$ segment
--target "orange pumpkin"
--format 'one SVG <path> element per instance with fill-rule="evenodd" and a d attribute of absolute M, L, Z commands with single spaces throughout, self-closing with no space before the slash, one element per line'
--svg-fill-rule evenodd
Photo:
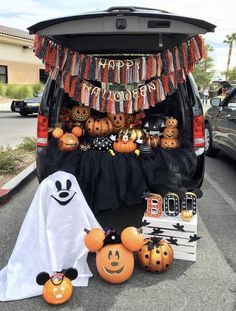
<path fill-rule="evenodd" d="M 59 150 L 64 151 L 71 151 L 76 150 L 79 144 L 79 140 L 78 139 L 74 134 L 70 133 L 66 133 L 61 137 L 59 138 L 58 142 L 58 146 Z"/>
<path fill-rule="evenodd" d="M 157 135 L 152 135 L 146 134 L 146 139 L 145 137 L 144 144 L 147 146 L 151 146 L 149 147 L 156 148 L 158 145 L 159 147 L 160 141 L 160 137 Z"/>
<path fill-rule="evenodd" d="M 160 239 L 155 237 L 150 239 L 145 239 L 145 243 L 140 250 L 137 255 L 137 258 L 139 263 L 144 270 L 154 272 L 163 272 L 167 270 L 171 265 L 172 263 L 174 254 L 172 249 L 170 245 L 164 240 L 160 240 Z"/>
<path fill-rule="evenodd" d="M 176 128 L 178 126 L 178 122 L 177 119 L 176 119 L 172 117 L 168 118 L 167 118 L 165 122 L 165 126 L 167 127 Z"/>
<path fill-rule="evenodd" d="M 165 149 L 174 149 L 179 148 L 180 144 L 179 145 L 179 140 L 177 139 L 162 138 L 161 141 L 161 147 Z"/>
<path fill-rule="evenodd" d="M 90 136 L 98 137 L 99 136 L 107 136 L 111 134 L 113 130 L 113 126 L 111 122 L 107 117 L 99 118 L 90 117 L 86 122 L 85 128 Z"/>
<path fill-rule="evenodd" d="M 126 135 L 130 138 L 128 139 L 135 141 L 139 139 L 143 139 L 144 135 L 144 132 L 141 130 L 143 129 L 130 127 L 126 127 L 124 128 L 119 131 L 119 135 L 118 135 L 120 139 L 123 139 L 123 136 Z"/>
<path fill-rule="evenodd" d="M 144 238 L 140 230 L 134 227 L 128 227 L 122 231 L 121 235 L 121 239 L 122 243 L 126 246 L 127 249 L 133 252 L 135 252 L 139 250 L 142 246 L 144 242 Z"/>
<path fill-rule="evenodd" d="M 56 127 L 52 132 L 53 137 L 57 139 L 63 136 L 64 132 L 60 127 Z"/>
<path fill-rule="evenodd" d="M 119 132 L 121 128 L 125 127 L 125 114 L 123 113 L 116 114 L 108 113 L 107 116 L 108 118 L 111 122 L 113 126 L 113 133 L 117 133 Z"/>
<path fill-rule="evenodd" d="M 177 128 L 167 127 L 166 127 L 163 132 L 163 137 L 165 138 L 169 138 L 174 139 L 178 138 L 179 132 Z"/>
<path fill-rule="evenodd" d="M 103 243 L 105 238 L 105 234 L 103 230 L 99 228 L 94 228 L 90 231 L 86 229 L 85 228 L 85 232 L 87 232 L 87 234 L 84 239 L 85 244 L 88 249 L 92 252 L 96 252 L 103 247 Z"/>
<path fill-rule="evenodd" d="M 59 305 L 57 304 L 62 304 L 69 300 L 72 295 L 73 289 L 72 285 L 71 280 L 73 280 L 77 277 L 78 273 L 76 269 L 72 268 L 70 268 L 65 271 L 65 274 L 60 273 L 56 273 L 50 276 L 49 275 L 48 273 L 44 272 L 39 273 L 36 279 L 36 281 L 39 285 L 43 285 L 43 296 L 46 302 L 50 304 Z"/>
<path fill-rule="evenodd" d="M 107 282 L 115 284 L 119 284 L 124 282 L 129 279 L 133 272 L 134 266 L 134 258 L 132 253 L 124 247 L 120 242 L 116 244 L 109 244 L 100 249 L 97 253 L 96 258 L 96 264 L 99 275 Z"/>
<path fill-rule="evenodd" d="M 75 136 L 80 137 L 83 135 L 84 135 L 84 129 L 80 128 L 82 127 L 76 126 L 72 129 L 72 132 Z"/>
<path fill-rule="evenodd" d="M 71 117 L 73 121 L 78 121 L 83 122 L 87 120 L 90 116 L 91 114 L 90 108 L 89 107 L 81 106 L 74 106 L 71 111 Z"/>
<path fill-rule="evenodd" d="M 113 143 L 113 148 L 116 152 L 123 153 L 130 153 L 135 151 L 137 147 L 137 144 L 133 141 L 132 140 L 124 141 L 120 139 L 119 139 Z"/>

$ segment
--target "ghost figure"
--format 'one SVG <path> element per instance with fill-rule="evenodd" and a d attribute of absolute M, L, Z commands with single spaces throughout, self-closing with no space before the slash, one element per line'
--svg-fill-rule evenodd
<path fill-rule="evenodd" d="M 35 279 L 40 272 L 46 271 L 50 274 L 61 271 L 70 267 L 74 267 L 78 272 L 78 276 L 73 282 L 73 286 L 87 286 L 88 280 L 92 275 L 87 263 L 87 258 L 88 250 L 84 244 L 85 228 L 91 229 L 96 227 L 101 228 L 89 207 L 84 197 L 75 177 L 68 173 L 60 171 L 51 175 L 41 183 L 36 193 L 22 225 L 14 249 L 6 267 L 0 271 L 0 301 L 22 299 L 35 296 L 42 294 L 42 288 L 36 283 Z"/>

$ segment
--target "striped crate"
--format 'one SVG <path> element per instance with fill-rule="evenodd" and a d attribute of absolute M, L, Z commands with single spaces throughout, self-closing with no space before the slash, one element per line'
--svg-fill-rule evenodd
<path fill-rule="evenodd" d="M 196 261 L 196 256 L 197 244 L 196 239 L 198 239 L 197 234 L 197 214 L 192 217 L 191 222 L 184 222 L 179 216 L 175 217 L 171 217 L 163 215 L 159 218 L 143 216 L 143 220 L 144 224 L 143 228 L 143 233 L 146 238 L 155 237 L 161 237 L 166 240 L 170 243 L 173 249 L 174 253 L 174 258 L 183 260 Z"/>

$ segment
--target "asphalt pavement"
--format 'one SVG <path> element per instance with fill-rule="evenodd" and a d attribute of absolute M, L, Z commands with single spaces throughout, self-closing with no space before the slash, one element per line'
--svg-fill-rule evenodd
<path fill-rule="evenodd" d="M 206 174 L 203 187 L 204 196 L 199 201 L 198 208 L 199 212 L 198 235 L 202 237 L 198 242 L 197 253 L 197 263 L 179 260 L 175 260 L 172 266 L 166 273 L 158 274 L 153 274 L 143 271 L 137 264 L 132 278 L 122 285 L 111 285 L 101 280 L 96 271 L 95 264 L 95 257 L 92 253 L 88 259 L 90 267 L 94 275 L 89 282 L 89 286 L 85 288 L 74 288 L 73 298 L 64 305 L 56 307 L 60 310 L 97 311 L 120 310 L 173 311 L 177 310 L 192 311 L 232 311 L 236 309 L 235 301 L 236 285 L 236 251 L 235 247 L 236 235 L 235 225 L 236 221 L 236 204 L 235 183 L 236 173 L 235 162 L 221 154 L 215 159 L 206 158 Z M 0 261 L 0 269 L 6 265 L 15 243 L 22 222 L 38 185 L 36 178 L 35 178 L 25 186 L 5 205 L 0 208 L 0 248 L 1 252 Z M 106 212 L 97 218 L 103 226 L 112 225 L 118 229 L 131 225 L 140 226 L 143 209 L 133 210 L 122 209 L 118 211 Z M 52 306 L 47 305 L 41 296 L 19 301 L 0 303 L 0 311 L 35 310 L 53 310 Z"/>

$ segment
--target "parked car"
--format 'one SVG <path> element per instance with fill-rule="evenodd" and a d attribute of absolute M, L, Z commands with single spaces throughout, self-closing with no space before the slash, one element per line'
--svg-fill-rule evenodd
<path fill-rule="evenodd" d="M 147 186 L 149 191 L 157 191 L 161 187 L 184 187 L 189 190 L 201 187 L 204 174 L 204 117 L 199 94 L 192 75 L 190 73 L 184 83 L 179 84 L 175 92 L 164 101 L 148 111 L 144 111 L 148 117 L 156 114 L 165 116 L 172 116 L 178 119 L 178 127 L 181 139 L 181 148 L 165 154 L 158 159 L 146 160 L 141 157 L 138 163 L 135 157 L 123 156 L 112 158 L 103 153 L 104 161 L 99 150 L 96 159 L 96 150 L 88 151 L 89 157 L 85 158 L 84 153 L 78 153 L 77 150 L 66 154 L 58 151 L 57 143 L 48 130 L 49 128 L 53 128 L 58 121 L 61 109 L 65 107 L 70 109 L 78 104 L 70 98 L 61 87 L 60 79 L 48 78 L 39 110 L 38 123 L 37 173 L 40 182 L 55 170 L 64 169 L 72 172 L 77 178 L 85 196 L 91 206 L 100 205 L 99 209 L 106 209 L 108 204 L 115 208 L 116 201 L 130 203 L 134 196 L 143 185 Z M 37 34 L 45 36 L 60 44 L 78 52 L 93 55 L 105 55 L 109 58 L 113 57 L 126 59 L 128 55 L 132 54 L 136 57 L 152 53 L 158 53 L 172 48 L 180 43 L 192 38 L 194 34 L 205 33 L 209 31 L 214 31 L 215 26 L 204 21 L 176 15 L 163 11 L 147 8 L 125 7 L 113 7 L 101 12 L 98 11 L 77 16 L 61 18 L 38 23 L 29 28 L 31 34 Z M 114 162 L 120 162 L 120 169 L 116 171 Z M 109 166 L 109 172 L 101 171 L 105 166 Z M 114 189 L 114 184 L 121 190 L 118 194 Z M 127 169 L 128 179 L 122 180 Z M 143 163 L 143 169 L 135 167 Z M 138 177 L 136 186 L 132 185 Z M 103 198 L 97 194 L 103 192 Z M 160 154 L 163 151 L 159 147 Z M 130 161 L 130 166 L 126 163 Z M 170 179 L 167 183 L 167 177 Z"/>
<path fill-rule="evenodd" d="M 220 96 L 211 99 L 211 103 L 212 107 L 208 109 L 205 115 L 205 154 L 211 157 L 216 156 L 220 150 L 226 153 L 235 160 L 236 158 L 236 87 L 234 87 L 228 94 L 224 99 Z"/>
<path fill-rule="evenodd" d="M 20 115 L 25 117 L 26 116 L 30 114 L 37 113 L 38 113 L 39 108 L 42 97 L 43 91 L 41 91 L 35 97 L 17 101 L 16 100 L 12 101 L 11 107 L 11 111 L 14 112 L 18 112 Z"/>

